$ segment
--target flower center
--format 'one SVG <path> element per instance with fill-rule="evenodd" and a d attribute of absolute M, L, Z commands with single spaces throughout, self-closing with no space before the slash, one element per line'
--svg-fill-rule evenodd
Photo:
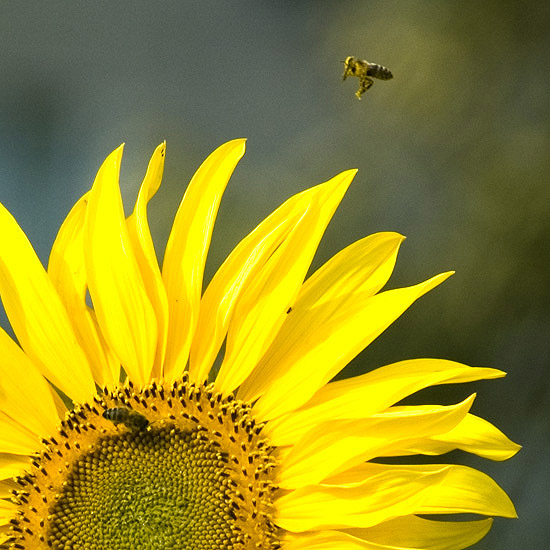
<path fill-rule="evenodd" d="M 23 490 L 14 492 L 14 501 L 20 505 L 16 519 L 12 520 L 13 543 L 24 549 L 92 550 L 135 549 L 160 550 L 223 550 L 273 549 L 279 546 L 276 529 L 271 520 L 273 494 L 276 488 L 271 482 L 275 462 L 258 426 L 254 423 L 247 405 L 214 393 L 212 387 L 196 386 L 185 381 L 168 386 L 154 383 L 139 391 L 127 386 L 99 397 L 94 405 L 85 405 L 70 412 L 62 423 L 58 437 L 43 441 L 47 447 L 34 462 L 29 474 L 17 480 Z"/>
<path fill-rule="evenodd" d="M 160 430 L 127 433 L 102 439 L 94 451 L 86 454 L 76 461 L 58 500 L 51 509 L 50 538 L 54 548 L 72 548 L 72 541 L 78 541 L 88 550 L 115 548 L 122 550 L 140 548 L 155 550 L 180 547 L 177 541 L 185 540 L 185 547 L 194 550 L 215 548 L 218 541 L 233 541 L 230 495 L 226 486 L 224 457 L 208 442 L 201 441 L 199 432 L 186 432 L 164 428 Z M 76 514 L 79 522 L 73 521 Z"/>

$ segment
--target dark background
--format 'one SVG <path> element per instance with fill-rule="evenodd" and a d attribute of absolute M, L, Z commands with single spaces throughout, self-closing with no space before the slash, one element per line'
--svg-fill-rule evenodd
<path fill-rule="evenodd" d="M 448 358 L 473 365 L 494 366 L 510 373 L 505 379 L 462 386 L 446 386 L 423 393 L 422 402 L 453 403 L 478 390 L 474 411 L 494 422 L 525 449 L 509 462 L 495 463 L 455 453 L 449 459 L 473 465 L 491 474 L 515 500 L 520 520 L 497 520 L 491 533 L 475 548 L 508 550 L 545 548 L 549 537 L 549 351 L 550 322 L 548 282 L 550 214 L 549 116 L 550 4 L 541 2 L 250 1 L 120 2 L 42 2 L 3 1 L 0 7 L 0 199 L 17 218 L 45 263 L 60 222 L 78 197 L 89 188 L 102 160 L 122 142 L 127 142 L 121 182 L 127 208 L 131 207 L 151 153 L 164 138 L 168 143 L 164 186 L 149 208 L 153 232 L 161 252 L 178 200 L 195 169 L 216 146 L 232 138 L 248 137 L 247 153 L 234 174 L 222 206 L 207 270 L 209 275 L 239 239 L 288 196 L 352 167 L 360 171 L 328 230 L 315 261 L 315 266 L 349 243 L 374 231 L 393 230 L 407 234 L 390 287 L 413 284 L 443 270 L 456 269 L 456 275 L 418 302 L 345 371 L 356 373 L 398 360 L 423 356 Z M 349 54 L 388 66 L 396 77 L 388 82 L 377 81 L 359 102 L 354 96 L 358 80 L 341 82 L 342 61 Z"/>

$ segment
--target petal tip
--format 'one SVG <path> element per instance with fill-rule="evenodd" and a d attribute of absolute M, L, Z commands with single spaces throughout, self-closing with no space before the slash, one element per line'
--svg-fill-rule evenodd
<path fill-rule="evenodd" d="M 234 151 L 238 154 L 239 160 L 245 154 L 247 138 L 236 138 L 225 143 L 220 146 L 219 149 L 226 150 L 228 154 Z"/>
<path fill-rule="evenodd" d="M 108 155 L 103 164 L 102 167 L 108 165 L 109 162 L 113 162 L 115 165 L 119 165 L 121 161 L 123 154 L 125 143 L 122 143 Z"/>

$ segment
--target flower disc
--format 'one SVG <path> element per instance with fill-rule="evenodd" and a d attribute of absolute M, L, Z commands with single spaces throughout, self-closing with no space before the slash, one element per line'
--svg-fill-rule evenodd
<path fill-rule="evenodd" d="M 219 545 L 228 546 L 234 537 L 231 527 L 233 521 L 231 508 L 228 503 L 230 499 L 223 475 L 225 466 L 222 457 L 210 443 L 201 441 L 199 433 L 165 429 L 123 434 L 102 439 L 95 451 L 84 455 L 76 462 L 59 499 L 51 510 L 50 538 L 54 548 L 67 549 L 73 547 L 73 541 L 82 542 L 88 550 L 115 548 L 122 550 L 136 548 L 149 548 L 153 550 L 179 547 L 182 539 L 186 541 L 186 548 L 196 550 L 209 549 Z"/>
<path fill-rule="evenodd" d="M 277 546 L 275 527 L 270 519 L 271 498 L 274 488 L 268 477 L 275 463 L 246 406 L 203 386 L 197 387 L 184 381 L 168 388 L 154 383 L 137 393 L 128 386 L 116 392 L 108 393 L 94 405 L 88 405 L 67 415 L 60 433 L 62 440 L 53 439 L 45 442 L 49 448 L 34 463 L 32 475 L 18 480 L 25 490 L 16 492 L 15 499 L 29 504 L 29 513 L 22 513 L 12 524 L 15 532 L 19 532 L 19 548 L 52 548 L 63 550 L 185 549 L 190 550 L 272 548 Z M 253 526 L 246 519 L 255 518 Z"/>

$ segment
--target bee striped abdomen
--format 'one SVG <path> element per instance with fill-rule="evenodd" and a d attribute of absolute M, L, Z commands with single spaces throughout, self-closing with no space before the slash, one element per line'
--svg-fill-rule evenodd
<path fill-rule="evenodd" d="M 369 63 L 368 66 L 367 75 L 382 80 L 388 80 L 394 77 L 391 72 L 388 68 L 378 64 Z"/>
<path fill-rule="evenodd" d="M 143 415 L 131 409 L 124 407 L 114 407 L 106 409 L 103 413 L 102 416 L 116 425 L 122 424 L 131 430 L 140 431 L 145 430 L 149 424 L 148 419 Z"/>

